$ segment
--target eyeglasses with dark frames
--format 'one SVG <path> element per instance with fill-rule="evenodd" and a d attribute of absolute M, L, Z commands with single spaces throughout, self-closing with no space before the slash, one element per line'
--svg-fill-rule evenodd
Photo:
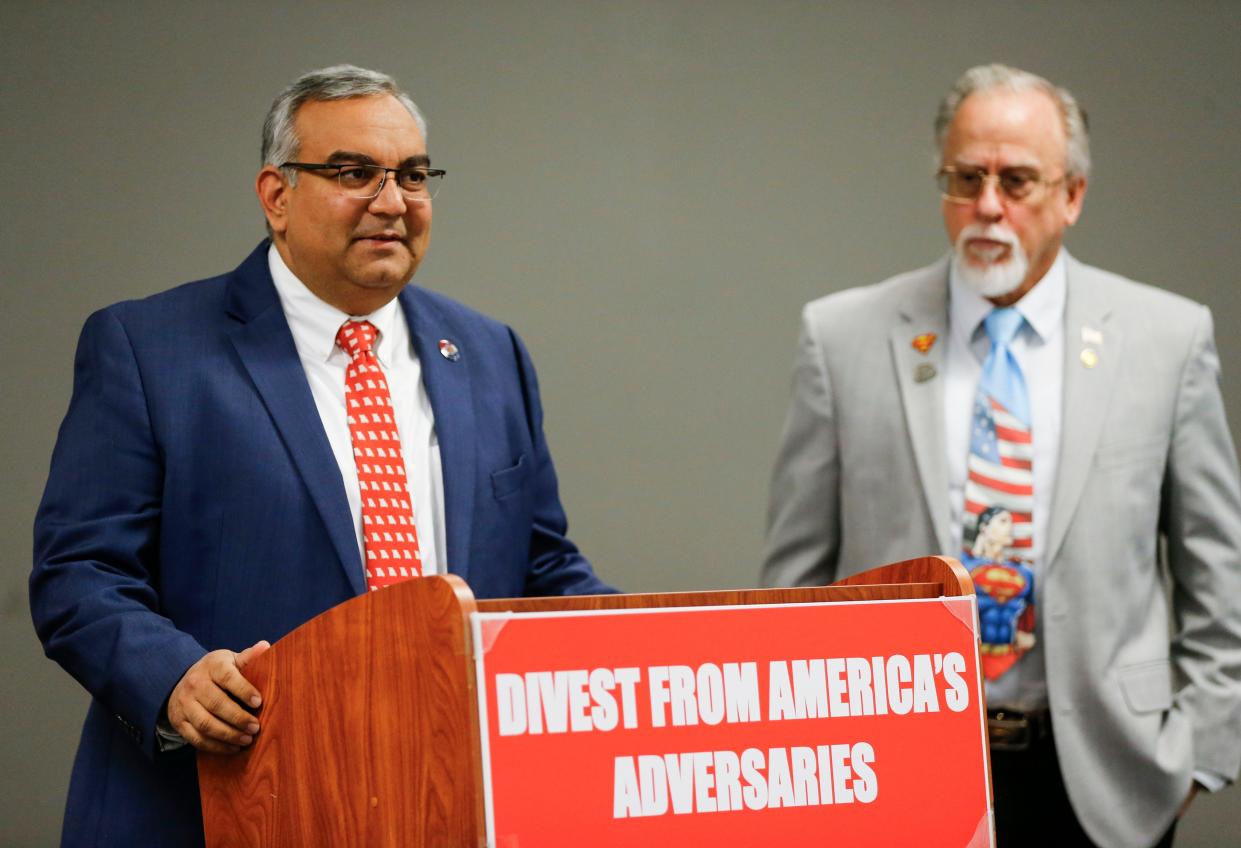
<path fill-rule="evenodd" d="M 388 168 L 372 164 L 342 164 L 291 162 L 284 162 L 280 167 L 304 171 L 328 178 L 335 178 L 346 195 L 361 199 L 369 199 L 378 196 L 386 185 L 389 175 L 393 175 L 396 184 L 408 201 L 419 203 L 429 202 L 435 196 L 447 171 L 423 166 Z"/>

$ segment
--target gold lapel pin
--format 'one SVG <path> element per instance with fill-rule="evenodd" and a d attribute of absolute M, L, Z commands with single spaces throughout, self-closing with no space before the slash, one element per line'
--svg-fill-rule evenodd
<path fill-rule="evenodd" d="M 1080 354 L 1080 360 L 1085 367 L 1092 370 L 1098 364 L 1099 356 L 1097 352 L 1092 348 L 1087 347 L 1082 350 Z"/>
<path fill-rule="evenodd" d="M 918 383 L 924 383 L 934 378 L 937 373 L 935 366 L 929 363 L 921 363 L 914 369 L 914 380 Z"/>

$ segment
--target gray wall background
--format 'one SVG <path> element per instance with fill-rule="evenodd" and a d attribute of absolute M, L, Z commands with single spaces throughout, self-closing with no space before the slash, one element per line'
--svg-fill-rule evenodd
<path fill-rule="evenodd" d="M 926 263 L 946 248 L 932 181 L 930 121 L 938 98 L 965 66 L 996 59 L 1035 70 L 1073 89 L 1090 113 L 1097 171 L 1069 248 L 1089 262 L 1179 291 L 1214 308 L 1230 419 L 1241 424 L 1241 305 L 1237 277 L 1239 5 L 1235 2 L 656 2 L 198 3 L 1 1 L 0 41 L 3 207 L 0 225 L 5 405 L 0 440 L 6 501 L 0 516 L 0 708 L 0 844 L 45 845 L 55 841 L 86 695 L 40 652 L 26 609 L 31 526 L 55 432 L 69 398 L 73 344 L 86 314 L 98 307 L 232 268 L 263 234 L 253 190 L 261 119 L 275 92 L 301 71 L 346 60 L 392 72 L 410 89 L 429 117 L 431 155 L 450 172 L 436 205 L 433 247 L 417 279 L 511 323 L 523 334 L 539 367 L 548 428 L 575 537 L 607 580 L 641 592 L 755 584 L 770 469 L 786 404 L 799 306 L 811 298 Z M 1235 791 L 1202 799 L 1182 829 L 1181 845 L 1223 845 L 1241 826 Z"/>

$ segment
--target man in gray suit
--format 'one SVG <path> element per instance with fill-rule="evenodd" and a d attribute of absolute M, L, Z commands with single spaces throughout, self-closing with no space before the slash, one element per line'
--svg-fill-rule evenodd
<path fill-rule="evenodd" d="M 976 580 L 981 623 L 999 842 L 1137 847 L 1170 843 L 1175 823 L 1201 786 L 1215 791 L 1236 778 L 1241 760 L 1241 488 L 1219 388 L 1211 316 L 1204 306 L 1083 264 L 1062 249 L 1062 237 L 1081 212 L 1090 165 L 1085 118 L 1070 93 L 1023 71 L 992 64 L 966 71 L 943 102 L 937 120 L 943 216 L 953 251 L 934 264 L 872 286 L 839 292 L 806 305 L 789 415 L 772 485 L 764 582 L 769 585 L 822 584 L 880 564 L 935 552 L 960 557 Z"/>

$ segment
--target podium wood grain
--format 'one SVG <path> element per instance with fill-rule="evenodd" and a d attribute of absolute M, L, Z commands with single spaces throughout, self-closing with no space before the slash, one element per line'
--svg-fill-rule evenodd
<path fill-rule="evenodd" d="M 924 557 L 867 571 L 830 586 L 818 587 L 487 600 L 476 601 L 464 581 L 453 575 L 419 578 L 352 599 L 316 617 L 282 639 L 246 669 L 247 676 L 263 694 L 262 729 L 251 748 L 235 756 L 197 755 L 206 842 L 209 848 L 335 846 L 471 846 L 485 843 L 480 733 L 469 620 L 472 612 L 592 610 L 883 600 L 968 595 L 974 591 L 968 573 L 956 560 Z"/>
<path fill-rule="evenodd" d="M 466 623 L 474 601 L 463 580 L 450 576 L 421 579 L 353 599 L 319 616 L 285 637 L 247 669 L 247 675 L 263 694 L 262 730 L 249 750 L 234 756 L 198 755 L 205 833 L 208 846 L 386 846 L 482 844 L 484 831 L 481 793 L 474 791 L 479 742 L 476 699 Z"/>

